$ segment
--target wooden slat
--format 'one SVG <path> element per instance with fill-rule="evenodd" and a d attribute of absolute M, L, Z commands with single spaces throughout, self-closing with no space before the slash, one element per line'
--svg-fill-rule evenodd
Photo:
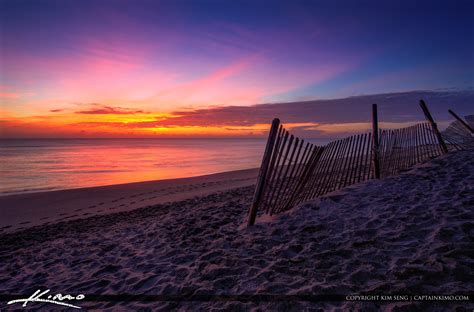
<path fill-rule="evenodd" d="M 266 204 L 266 213 L 270 212 L 272 200 L 275 195 L 275 185 L 277 185 L 278 184 L 277 179 L 281 173 L 282 167 L 280 162 L 281 162 L 282 157 L 286 143 L 289 133 L 285 130 L 284 130 L 281 144 L 278 151 L 278 156 L 277 156 L 274 168 L 274 173 L 272 177 L 272 180 L 270 185 L 272 189 L 269 191 L 268 198 L 265 204 Z"/>
<path fill-rule="evenodd" d="M 262 198 L 264 187 L 264 182 L 268 173 L 268 169 L 270 162 L 277 132 L 278 127 L 280 123 L 280 119 L 274 119 L 270 130 L 266 148 L 265 152 L 263 157 L 256 188 L 252 205 L 249 212 L 249 216 L 247 224 L 250 226 L 254 224 L 255 222 L 258 207 Z"/>
<path fill-rule="evenodd" d="M 284 206 L 286 201 L 291 197 L 292 193 L 294 193 L 295 189 L 297 183 L 300 178 L 299 172 L 303 165 L 302 162 L 305 157 L 305 154 L 309 145 L 309 141 L 307 144 L 302 156 L 300 158 L 300 155 L 302 148 L 304 144 L 304 140 L 300 140 L 300 144 L 294 163 L 292 171 L 290 174 L 290 179 L 289 184 L 285 193 L 286 197 L 284 201 L 282 201 L 282 206 Z"/>
<path fill-rule="evenodd" d="M 346 154 L 349 138 L 344 138 L 346 139 L 342 139 L 341 146 L 335 159 L 334 160 L 334 164 L 332 168 L 331 167 L 330 179 L 324 192 L 325 193 L 327 193 L 336 190 L 343 173 L 340 169 L 341 168 L 344 161 L 344 155 Z"/>
<path fill-rule="evenodd" d="M 333 178 L 332 174 L 334 165 L 335 165 L 336 158 L 342 146 L 342 142 L 341 140 L 337 140 L 333 146 L 332 151 L 329 158 L 328 159 L 328 164 L 326 168 L 325 174 L 320 186 L 317 197 L 318 196 L 320 196 L 325 193 L 325 190 L 329 188 L 328 185 L 329 185 L 332 178 Z"/>
<path fill-rule="evenodd" d="M 274 191 L 270 200 L 270 215 L 272 215 L 274 209 L 274 205 L 277 199 L 280 195 L 276 190 L 281 188 L 281 184 L 282 174 L 285 168 L 285 163 L 288 157 L 290 150 L 294 137 L 292 134 L 289 141 L 288 146 L 285 145 L 286 141 L 285 139 L 284 141 L 282 151 L 284 150 L 284 156 L 282 160 L 277 178 L 276 182 L 275 183 L 276 187 Z M 287 139 L 288 137 L 289 136 L 284 137 Z"/>
<path fill-rule="evenodd" d="M 313 198 L 317 197 L 318 192 L 324 182 L 323 183 L 323 178 L 328 175 L 326 172 L 332 160 L 332 156 L 334 153 L 334 146 L 336 142 L 333 141 L 326 147 L 321 156 L 317 166 L 314 173 L 310 186 L 310 197 Z"/>
<path fill-rule="evenodd" d="M 319 159 L 319 158 L 321 154 L 324 149 L 323 147 L 316 147 L 316 145 L 309 160 L 304 169 L 301 180 L 296 189 L 296 191 L 291 201 L 292 205 L 295 205 L 300 202 L 303 198 L 304 194 L 304 190 L 307 182 L 314 167 Z"/>
<path fill-rule="evenodd" d="M 276 200 L 276 210 L 278 211 L 280 201 L 278 200 L 282 197 L 285 197 L 288 189 L 288 187 L 291 181 L 291 176 L 295 169 L 296 165 L 292 165 L 293 159 L 297 150 L 299 141 L 299 138 L 296 138 L 292 148 L 291 155 L 288 161 L 288 164 L 285 171 L 284 178 L 280 187 L 277 192 L 278 196 Z M 290 144 L 289 144 L 291 147 L 291 143 L 292 139 L 290 139 Z"/>
<path fill-rule="evenodd" d="M 352 169 L 350 181 L 350 184 L 354 184 L 357 183 L 357 177 L 358 179 L 357 172 L 358 174 L 358 169 L 360 166 L 360 157 L 361 151 L 362 139 L 363 135 L 361 134 L 359 135 L 357 135 L 357 145 L 355 150 L 354 161 L 354 165 Z"/>
<path fill-rule="evenodd" d="M 417 162 L 420 163 L 424 161 L 422 148 L 421 135 L 421 126 L 422 125 L 418 124 L 416 126 L 416 130 L 417 138 L 416 136 L 417 152 Z"/>
<path fill-rule="evenodd" d="M 394 129 L 395 145 L 394 160 L 393 165 L 391 169 L 391 174 L 395 174 L 398 170 L 399 167 L 400 169 L 401 159 L 402 148 L 401 139 L 401 131 L 400 129 L 396 129 L 395 131 Z"/>
<path fill-rule="evenodd" d="M 351 167 L 353 164 L 353 156 L 356 142 L 355 137 L 356 136 L 351 136 L 350 139 L 350 145 L 348 151 L 345 156 L 346 160 L 344 168 L 343 167 L 344 177 L 342 181 L 341 179 L 341 183 L 339 187 L 339 188 L 344 187 L 347 185 L 350 177 Z"/>
<path fill-rule="evenodd" d="M 373 104 L 372 107 L 372 137 L 373 141 L 372 150 L 372 158 L 374 169 L 373 167 L 375 179 L 379 179 L 380 177 L 380 173 L 379 152 L 379 138 L 378 121 L 377 104 Z"/>
<path fill-rule="evenodd" d="M 371 164 L 370 166 L 371 159 L 371 142 L 372 138 L 371 137 L 371 133 L 368 133 L 367 136 L 367 142 L 365 148 L 365 157 L 364 176 L 364 180 L 368 180 L 370 177 Z"/>
<path fill-rule="evenodd" d="M 326 182 L 329 177 L 329 172 L 335 155 L 340 141 L 332 141 L 328 146 L 325 151 L 327 156 L 326 157 L 324 164 L 321 166 L 321 170 L 319 174 L 323 175 L 322 176 L 319 180 L 317 185 L 315 189 L 315 196 L 320 196 L 321 192 L 324 187 Z"/>
<path fill-rule="evenodd" d="M 360 182 L 365 180 L 362 175 L 363 173 L 363 167 L 365 166 L 364 157 L 364 150 L 367 140 L 367 134 L 364 134 L 363 137 L 363 141 L 360 150 L 360 166 L 358 172 L 358 178 L 357 182 Z"/>
<path fill-rule="evenodd" d="M 282 124 L 279 129 L 278 134 L 274 148 L 272 158 L 270 162 L 269 170 L 270 174 L 268 176 L 265 186 L 262 204 L 262 208 L 265 209 L 266 213 L 268 213 L 268 199 L 272 191 L 272 187 L 275 173 L 275 166 L 277 161 L 280 156 L 280 148 L 282 139 L 284 135 L 284 130 Z"/>

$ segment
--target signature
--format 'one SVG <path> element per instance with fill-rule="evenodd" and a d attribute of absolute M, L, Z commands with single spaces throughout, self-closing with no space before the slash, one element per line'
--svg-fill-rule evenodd
<path fill-rule="evenodd" d="M 50 292 L 50 288 L 42 292 L 39 288 L 35 293 L 28 298 L 24 299 L 18 299 L 10 301 L 6 304 L 10 305 L 16 303 L 23 303 L 22 307 L 26 307 L 29 302 L 35 302 L 50 303 L 54 304 L 68 307 L 72 308 L 81 309 L 81 307 L 71 304 L 63 302 L 61 301 L 68 300 L 81 300 L 85 298 L 84 294 L 80 294 L 74 297 L 74 296 L 68 294 L 64 295 L 60 294 L 53 295 L 49 295 L 45 298 L 41 298 L 45 295 Z"/>

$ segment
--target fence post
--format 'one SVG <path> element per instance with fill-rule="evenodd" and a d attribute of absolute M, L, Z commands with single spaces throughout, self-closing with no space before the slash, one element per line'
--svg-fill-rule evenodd
<path fill-rule="evenodd" d="M 447 111 L 456 119 L 467 128 L 470 132 L 472 135 L 474 132 L 474 130 L 463 120 L 455 113 L 450 109 Z"/>
<path fill-rule="evenodd" d="M 372 155 L 373 159 L 372 159 L 375 176 L 376 179 L 380 179 L 380 172 L 379 151 L 379 136 L 378 121 L 377 104 L 373 104 L 372 107 Z"/>
<path fill-rule="evenodd" d="M 275 118 L 272 123 L 268 139 L 259 173 L 256 187 L 252 204 L 249 211 L 248 221 L 247 226 L 251 226 L 254 225 L 257 213 L 258 207 L 262 198 L 264 188 L 269 165 L 275 141 L 277 135 L 280 122 L 279 118 Z"/>
<path fill-rule="evenodd" d="M 426 103 L 422 100 L 421 99 L 419 103 L 422 109 L 427 120 L 429 121 L 441 148 L 443 152 L 444 153 L 448 153 L 448 150 L 446 145 L 437 127 L 437 124 L 435 123 L 433 118 L 427 107 Z"/>

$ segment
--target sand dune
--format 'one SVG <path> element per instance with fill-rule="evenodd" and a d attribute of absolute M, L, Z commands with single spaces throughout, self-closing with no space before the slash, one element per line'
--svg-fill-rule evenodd
<path fill-rule="evenodd" d="M 162 204 L 136 210 L 96 216 L 28 229 L 0 236 L 0 292 L 30 294 L 39 287 L 48 288 L 55 292 L 97 294 L 249 294 L 337 294 L 342 295 L 367 293 L 388 294 L 470 294 L 474 288 L 473 266 L 474 202 L 474 166 L 472 152 L 460 152 L 441 157 L 400 175 L 378 181 L 374 180 L 348 188 L 302 205 L 267 222 L 260 222 L 251 228 L 242 227 L 253 193 L 253 186 L 247 186 L 166 204 Z M 455 310 L 473 310 L 472 302 L 393 302 L 384 304 L 380 302 L 243 302 L 234 301 L 210 302 L 85 302 L 80 303 L 81 307 L 108 311 L 125 310 L 166 310 L 178 308 L 182 310 L 251 310 L 258 307 L 264 310 L 284 310 L 301 311 L 307 308 L 403 311 L 424 310 L 434 311 Z"/>

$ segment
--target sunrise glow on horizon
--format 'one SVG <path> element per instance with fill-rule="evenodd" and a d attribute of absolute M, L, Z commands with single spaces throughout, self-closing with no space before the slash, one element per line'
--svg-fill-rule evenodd
<path fill-rule="evenodd" d="M 358 95 L 445 88 L 468 89 L 473 86 L 473 5 L 467 1 L 436 3 L 431 1 L 413 4 L 407 1 L 401 3 L 349 2 L 330 4 L 318 1 L 294 3 L 230 1 L 1 1 L 0 110 L 0 138 L 29 137 L 118 137 L 261 136 L 267 132 L 271 114 L 265 113 L 265 118 L 247 117 L 239 109 L 258 104 L 341 98 Z M 344 118 L 345 111 L 341 110 L 342 118 L 329 121 L 288 118 L 294 128 L 305 127 L 326 133 L 367 127 L 361 121 Z M 409 118 L 395 122 L 411 122 Z"/>

